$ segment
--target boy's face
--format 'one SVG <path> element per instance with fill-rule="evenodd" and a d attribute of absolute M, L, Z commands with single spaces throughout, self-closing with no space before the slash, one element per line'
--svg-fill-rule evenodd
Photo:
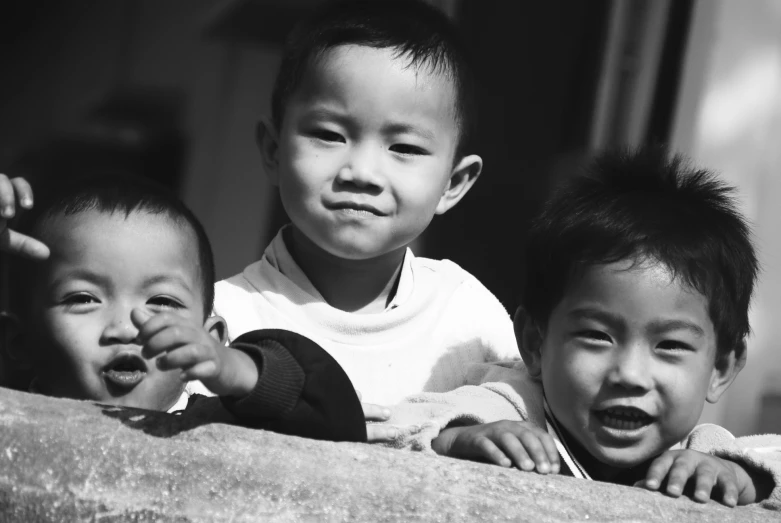
<path fill-rule="evenodd" d="M 524 356 L 532 372 L 540 374 L 548 403 L 555 417 L 585 450 L 610 470 L 635 466 L 661 453 L 684 438 L 696 425 L 706 400 L 715 402 L 740 370 L 729 364 L 725 370 L 716 369 L 717 338 L 708 311 L 708 301 L 704 296 L 682 284 L 661 264 L 644 262 L 634 265 L 627 261 L 606 265 L 592 266 L 568 287 L 563 298 L 551 314 L 536 358 Z"/>
<path fill-rule="evenodd" d="M 459 136 L 455 113 L 455 92 L 451 81 L 441 74 L 433 74 L 425 67 L 409 66 L 405 57 L 395 58 L 395 49 L 379 49 L 346 44 L 331 49 L 309 67 L 298 91 L 287 104 L 283 125 L 276 140 L 277 152 L 270 168 L 272 181 L 279 186 L 282 201 L 294 227 L 319 248 L 337 257 L 356 260 L 373 258 L 404 248 L 426 228 L 435 214 L 444 212 L 456 202 L 446 195 L 454 172 L 469 172 L 473 183 L 481 165 L 478 157 L 472 156 L 454 166 L 453 160 Z"/>
<path fill-rule="evenodd" d="M 177 400 L 183 389 L 178 370 L 164 372 L 158 369 L 154 360 L 143 360 L 136 338 L 138 331 L 130 319 L 131 310 L 136 307 L 151 312 L 170 311 L 192 319 L 193 323 L 203 324 L 203 304 L 195 234 L 165 216 L 142 212 L 106 214 L 95 210 L 68 216 L 60 215 L 51 220 L 42 238 L 51 249 L 51 256 L 38 274 L 27 344 L 35 355 L 34 365 L 38 388 L 44 394 L 164 411 Z"/>

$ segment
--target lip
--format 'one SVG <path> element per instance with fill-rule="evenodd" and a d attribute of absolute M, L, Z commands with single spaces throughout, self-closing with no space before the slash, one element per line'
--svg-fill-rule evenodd
<path fill-rule="evenodd" d="M 326 207 L 332 210 L 344 212 L 355 215 L 364 215 L 383 216 L 387 215 L 375 207 L 366 203 L 347 201 L 340 201 L 342 202 L 337 202 L 326 204 Z"/>
<path fill-rule="evenodd" d="M 592 410 L 592 415 L 597 422 L 599 427 L 602 432 L 611 437 L 618 440 L 634 440 L 641 436 L 648 429 L 654 424 L 655 417 L 649 414 L 644 410 L 635 406 L 625 405 L 611 405 Z"/>
<path fill-rule="evenodd" d="M 102 375 L 107 382 L 117 387 L 124 389 L 131 389 L 144 380 L 147 374 L 147 365 L 144 359 L 136 353 L 123 352 L 116 355 L 102 370 Z"/>

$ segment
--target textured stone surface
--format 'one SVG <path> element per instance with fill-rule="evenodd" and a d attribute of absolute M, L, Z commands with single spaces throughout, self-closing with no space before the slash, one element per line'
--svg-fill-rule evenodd
<path fill-rule="evenodd" d="M 0 389 L 0 420 L 2 424 L 0 456 L 0 521 L 253 521 L 272 518 L 279 521 L 453 521 L 458 520 L 551 522 L 556 521 L 599 521 L 756 522 L 781 521 L 781 514 L 756 506 L 728 509 L 716 504 L 701 505 L 684 499 L 675 500 L 642 490 L 560 477 L 545 477 L 497 467 L 356 444 L 320 442 L 224 425 L 207 416 L 182 418 L 156 413 L 119 409 L 74 401 L 53 399 Z"/>

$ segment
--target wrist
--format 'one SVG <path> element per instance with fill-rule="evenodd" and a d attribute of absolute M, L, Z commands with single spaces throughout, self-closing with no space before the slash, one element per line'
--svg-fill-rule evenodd
<path fill-rule="evenodd" d="M 259 373 L 256 363 L 249 355 L 242 351 L 229 347 L 225 347 L 226 351 L 223 374 L 228 378 L 223 381 L 224 389 L 222 395 L 232 396 L 238 398 L 249 395 L 254 389 L 257 384 Z"/>

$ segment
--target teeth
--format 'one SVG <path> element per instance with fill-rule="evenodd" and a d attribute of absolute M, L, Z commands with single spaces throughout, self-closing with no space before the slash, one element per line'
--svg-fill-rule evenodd
<path fill-rule="evenodd" d="M 606 410 L 607 414 L 624 418 L 632 418 L 636 419 L 645 418 L 648 416 L 646 414 L 640 411 L 634 410 L 628 410 L 620 408 L 611 408 Z"/>
<path fill-rule="evenodd" d="M 605 425 L 609 427 L 621 430 L 636 430 L 646 425 L 641 421 L 622 420 L 610 417 L 605 417 Z"/>

